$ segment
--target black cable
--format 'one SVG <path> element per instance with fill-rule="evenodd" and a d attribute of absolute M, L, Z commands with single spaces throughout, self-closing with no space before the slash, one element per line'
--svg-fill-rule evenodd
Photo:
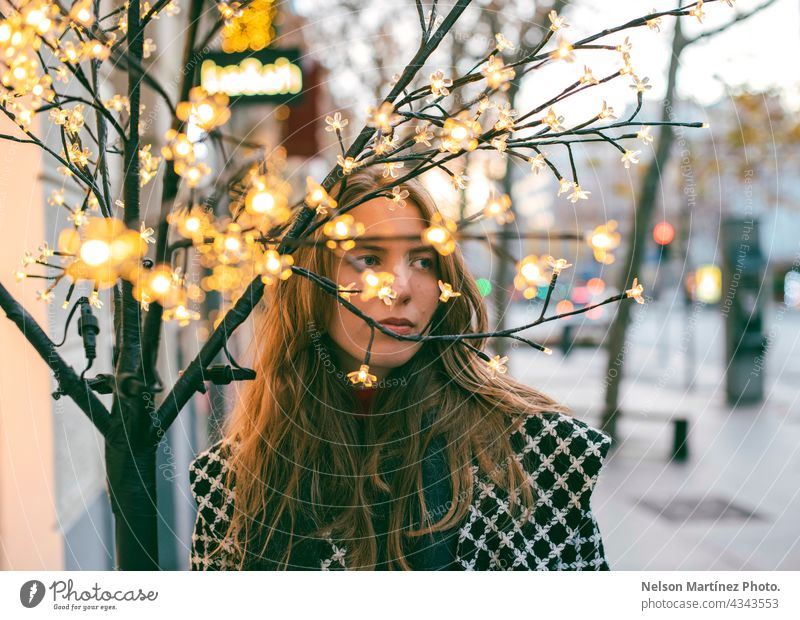
<path fill-rule="evenodd" d="M 93 360 L 96 356 L 96 337 L 100 330 L 97 318 L 93 315 L 88 298 L 83 297 L 77 301 L 81 307 L 81 316 L 78 321 L 78 332 L 82 337 L 85 354 L 88 360 Z"/>
<path fill-rule="evenodd" d="M 71 321 L 76 310 L 84 299 L 88 302 L 88 298 L 82 297 L 77 300 L 70 311 L 66 321 L 64 332 L 64 336 L 61 342 L 53 346 L 60 347 L 65 343 L 67 336 L 68 328 Z"/>
<path fill-rule="evenodd" d="M 87 365 L 83 371 L 80 376 L 80 381 L 84 381 L 84 377 L 87 371 L 91 368 L 93 364 L 94 358 L 90 358 Z"/>
<path fill-rule="evenodd" d="M 223 345 L 223 350 L 229 362 L 236 368 L 242 370 L 246 370 L 241 366 L 237 363 L 229 351 L 227 347 L 227 341 Z"/>

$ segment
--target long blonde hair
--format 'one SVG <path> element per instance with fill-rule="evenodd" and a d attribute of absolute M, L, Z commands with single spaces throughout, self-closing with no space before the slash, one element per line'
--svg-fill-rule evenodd
<path fill-rule="evenodd" d="M 268 555 L 278 568 L 290 568 L 291 549 L 300 538 L 329 535 L 346 545 L 348 568 L 375 569 L 377 545 L 370 503 L 381 494 L 390 494 L 387 549 L 389 568 L 409 569 L 406 541 L 428 533 L 450 529 L 463 519 L 473 498 L 473 462 L 503 488 L 520 498 L 528 511 L 534 503 L 530 480 L 514 458 L 508 435 L 528 416 L 542 411 L 569 411 L 547 396 L 502 374 L 492 378 L 484 361 L 458 342 L 427 341 L 409 362 L 391 371 L 385 384 L 404 384 L 404 388 L 378 390 L 362 442 L 356 425 L 354 393 L 344 376 L 354 368 L 337 369 L 325 329 L 337 302 L 308 279 L 295 274 L 268 290 L 256 324 L 254 366 L 258 378 L 245 386 L 242 399 L 224 425 L 223 446 L 234 447 L 228 459 L 230 467 L 226 483 L 235 490 L 234 514 L 218 552 L 232 548 L 240 569 Z M 438 276 L 462 293 L 437 309 L 431 335 L 487 332 L 487 316 L 475 282 L 459 250 L 438 260 Z M 430 440 L 443 434 L 452 492 L 447 511 L 434 523 L 423 493 L 421 464 Z M 368 168 L 346 177 L 345 188 L 338 195 L 340 205 L 351 205 L 382 186 L 380 175 Z M 294 254 L 295 264 L 333 279 L 334 255 L 321 244 L 301 246 Z M 402 185 L 428 224 L 437 208 L 422 183 L 414 179 Z M 388 463 L 395 467 L 390 485 L 383 474 Z M 426 412 L 436 412 L 432 425 L 424 423 Z M 482 350 L 483 340 L 468 341 Z"/>

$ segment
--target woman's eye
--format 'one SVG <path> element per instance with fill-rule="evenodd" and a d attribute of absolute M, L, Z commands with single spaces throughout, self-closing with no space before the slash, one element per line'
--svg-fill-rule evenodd
<path fill-rule="evenodd" d="M 377 265 L 378 261 L 377 257 L 373 255 L 364 255 L 357 258 L 357 260 L 362 261 L 367 266 L 373 266 Z"/>
<path fill-rule="evenodd" d="M 423 269 L 428 270 L 432 269 L 434 267 L 434 263 L 433 259 L 426 257 L 421 257 L 413 260 L 412 263 Z"/>

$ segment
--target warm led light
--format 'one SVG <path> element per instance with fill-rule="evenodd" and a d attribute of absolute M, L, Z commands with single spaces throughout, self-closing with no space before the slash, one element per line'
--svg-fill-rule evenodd
<path fill-rule="evenodd" d="M 237 237 L 231 236 L 227 236 L 224 241 L 224 245 L 225 249 L 231 252 L 238 252 L 241 248 L 241 241 Z"/>
<path fill-rule="evenodd" d="M 251 210 L 256 213 L 266 213 L 272 210 L 275 205 L 275 199 L 272 194 L 266 191 L 256 191 L 252 197 L 250 203 Z"/>
<path fill-rule="evenodd" d="M 540 267 L 534 263 L 526 263 L 521 269 L 521 274 L 527 279 L 533 281 L 537 280 L 541 278 L 542 274 Z"/>
<path fill-rule="evenodd" d="M 164 270 L 159 270 L 152 274 L 148 282 L 150 290 L 157 296 L 163 296 L 168 293 L 172 284 L 172 279 L 171 274 L 169 274 Z"/>
<path fill-rule="evenodd" d="M 459 141 L 463 140 L 467 137 L 468 133 L 467 128 L 460 126 L 454 128 L 451 133 L 451 137 L 455 140 Z"/>
<path fill-rule="evenodd" d="M 80 252 L 81 259 L 88 265 L 93 266 L 98 266 L 108 261 L 111 256 L 111 250 L 110 246 L 107 242 L 100 240 L 89 240 L 81 245 Z"/>
<path fill-rule="evenodd" d="M 598 233 L 591 236 L 591 243 L 593 247 L 600 249 L 604 249 L 610 247 L 610 241 L 609 236 L 605 233 Z"/>

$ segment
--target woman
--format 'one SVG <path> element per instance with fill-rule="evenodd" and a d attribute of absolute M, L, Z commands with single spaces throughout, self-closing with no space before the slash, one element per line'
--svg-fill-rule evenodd
<path fill-rule="evenodd" d="M 603 543 L 588 502 L 611 441 L 606 435 L 566 415 L 567 409 L 543 394 L 495 371 L 465 344 L 441 340 L 400 340 L 374 329 L 307 278 L 297 273 L 268 290 L 254 340 L 257 379 L 247 385 L 239 405 L 227 421 L 222 440 L 197 456 L 190 466 L 191 487 L 199 508 L 191 552 L 191 569 L 412 569 L 416 570 L 577 569 L 608 570 Z M 363 241 L 345 252 L 326 249 L 320 229 L 314 235 L 320 244 L 302 246 L 294 253 L 295 265 L 332 279 L 351 304 L 400 336 L 487 332 L 487 318 L 478 290 L 457 249 L 444 257 L 420 239 L 438 210 L 422 185 L 414 179 L 400 188 L 409 192 L 404 204 L 380 195 L 349 211 L 364 226 Z M 367 170 L 349 175 L 338 205 L 351 205 L 383 185 L 378 174 Z M 394 274 L 390 294 L 368 299 L 350 291 L 365 269 Z M 439 280 L 460 294 L 442 302 Z M 485 342 L 469 340 L 470 345 L 483 350 Z"/>

